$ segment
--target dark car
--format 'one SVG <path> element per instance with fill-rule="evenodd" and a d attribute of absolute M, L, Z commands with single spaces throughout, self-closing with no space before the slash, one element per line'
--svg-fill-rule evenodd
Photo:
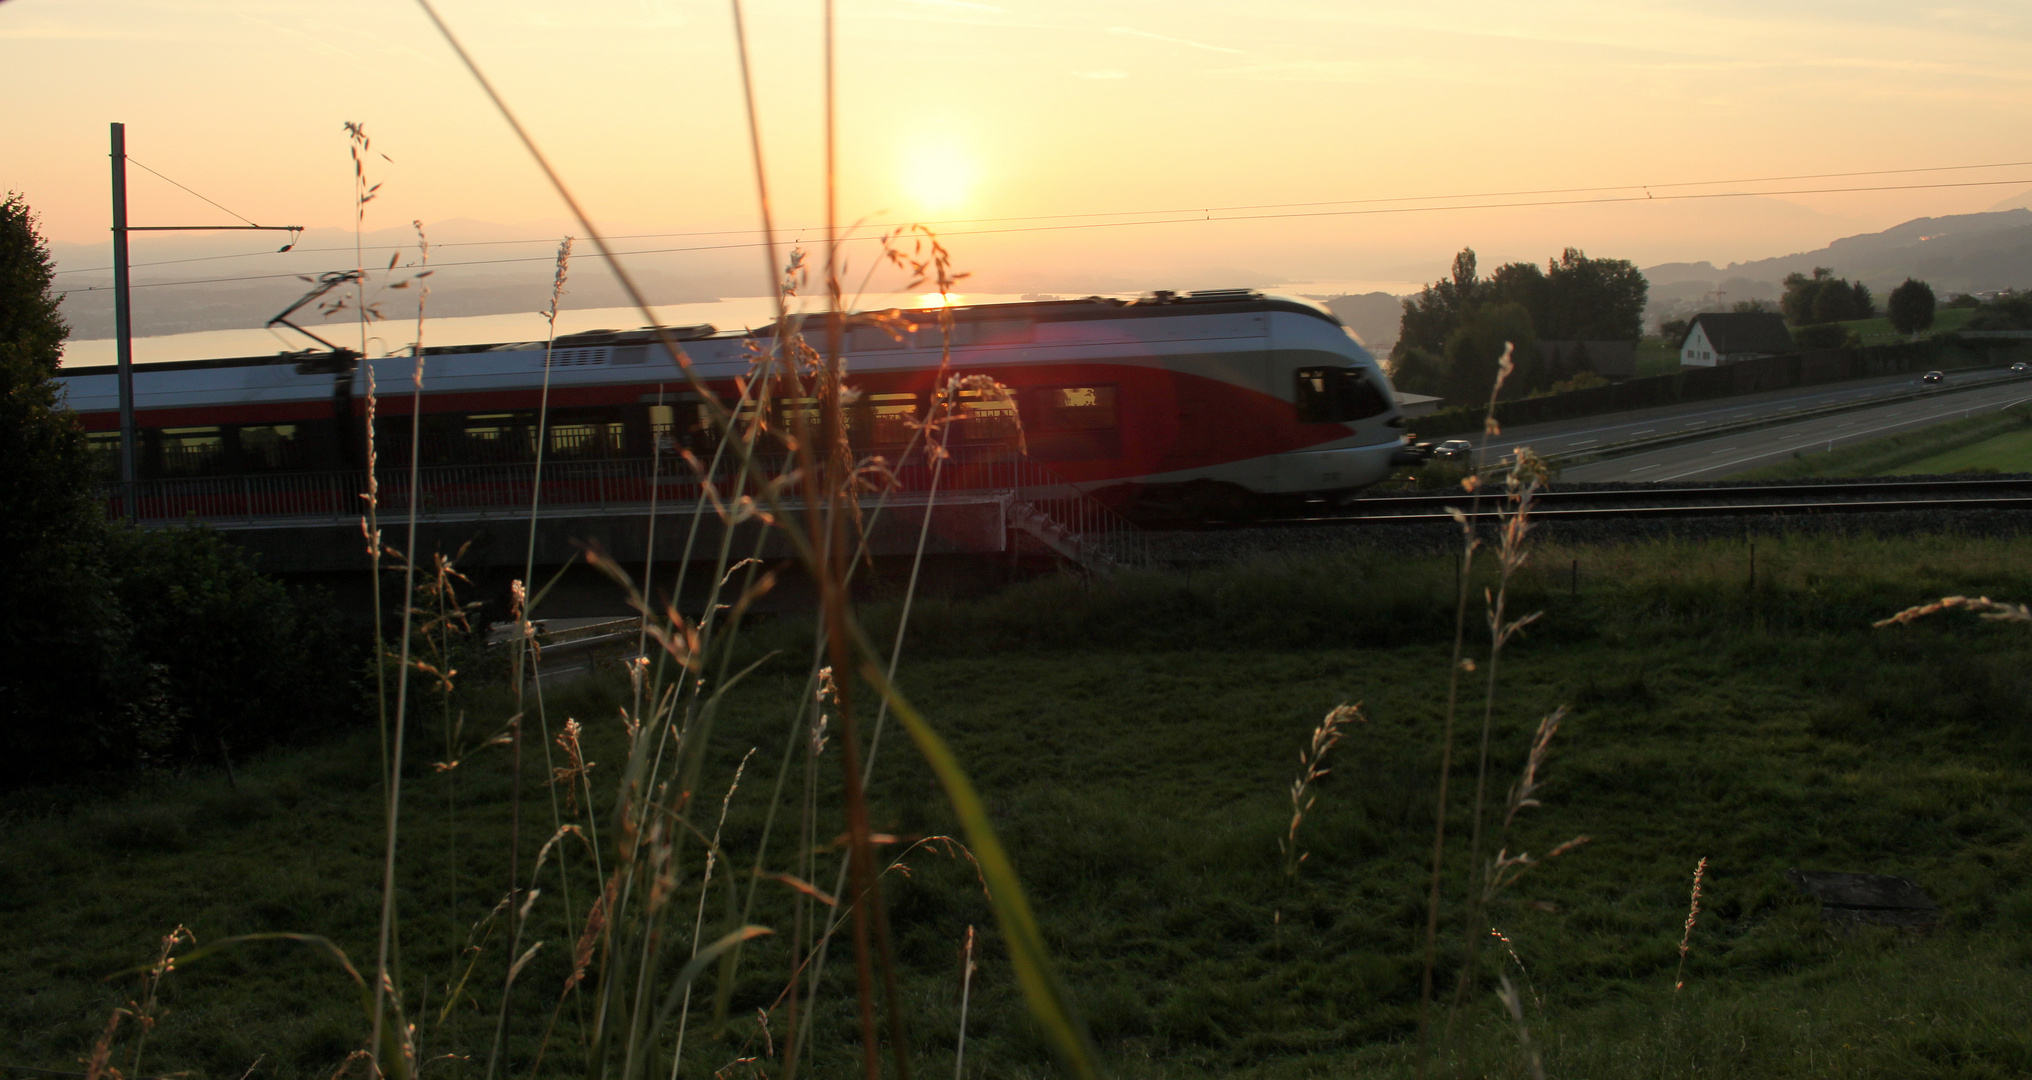
<path fill-rule="evenodd" d="M 1921 378 L 1922 383 L 1931 384 L 1938 384 L 1944 382 L 1944 377 L 1941 371 L 1927 371 Z"/>
<path fill-rule="evenodd" d="M 1468 457 L 1473 452 L 1473 445 L 1470 441 L 1462 439 L 1451 439 L 1441 443 L 1434 449 L 1434 456 L 1440 459 L 1450 460 Z"/>
<path fill-rule="evenodd" d="M 1420 467 L 1433 457 L 1436 444 L 1430 440 L 1413 442 L 1408 440 L 1416 436 L 1407 436 L 1407 440 L 1393 455 L 1391 463 L 1393 467 Z"/>
<path fill-rule="evenodd" d="M 2020 374 L 2024 374 L 2032 371 L 2032 365 L 2024 362 L 2019 362 L 2013 364 L 2009 370 L 2013 373 Z"/>

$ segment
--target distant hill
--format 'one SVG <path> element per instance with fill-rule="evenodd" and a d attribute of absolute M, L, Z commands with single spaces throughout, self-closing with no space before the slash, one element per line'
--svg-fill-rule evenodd
<path fill-rule="evenodd" d="M 1327 307 L 1368 347 L 1385 350 L 1395 343 L 1399 335 L 1402 310 L 1402 298 L 1384 292 L 1336 296 L 1325 301 Z"/>
<path fill-rule="evenodd" d="M 1778 285 L 1790 272 L 1810 273 L 1815 267 L 1828 267 L 1841 277 L 1862 280 L 1881 295 L 1910 276 L 1928 281 L 1938 294 L 2032 287 L 2032 209 L 2021 207 L 1991 212 L 1915 219 L 1880 232 L 1842 238 L 1819 250 L 1717 267 L 1709 262 L 1661 264 L 1644 270 L 1654 288 L 1702 282 L 1717 286 L 1732 278 Z"/>

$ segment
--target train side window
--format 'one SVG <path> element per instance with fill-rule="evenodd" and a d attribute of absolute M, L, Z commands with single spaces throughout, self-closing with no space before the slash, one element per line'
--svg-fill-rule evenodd
<path fill-rule="evenodd" d="M 1099 386 L 1051 388 L 1043 391 L 1043 427 L 1050 431 L 1095 431 L 1117 427 L 1117 387 L 1110 385 Z"/>
<path fill-rule="evenodd" d="M 908 444 L 914 432 L 912 426 L 917 419 L 918 399 L 915 393 L 867 394 L 864 399 L 869 405 L 871 428 L 871 444 L 877 446 L 898 446 Z"/>
<path fill-rule="evenodd" d="M 956 431 L 961 442 L 980 443 L 1014 441 L 1020 430 L 1021 423 L 1015 401 L 1005 393 L 964 387 L 959 390 Z"/>
<path fill-rule="evenodd" d="M 89 432 L 87 437 L 90 455 L 105 478 L 118 479 L 121 474 L 121 434 L 118 430 Z"/>
<path fill-rule="evenodd" d="M 515 413 L 496 414 L 471 414 L 466 416 L 462 427 L 463 455 L 469 462 L 516 462 L 532 459 L 535 448 L 535 431 Z"/>
<path fill-rule="evenodd" d="M 1389 411 L 1389 401 L 1361 368 L 1306 368 L 1297 370 L 1295 402 L 1300 423 L 1349 422 L 1368 418 Z"/>
<path fill-rule="evenodd" d="M 672 453 L 676 451 L 675 433 L 675 422 L 676 410 L 672 405 L 651 405 L 648 409 L 651 435 L 655 451 L 659 453 Z"/>
<path fill-rule="evenodd" d="M 564 457 L 596 458 L 618 456 L 625 445 L 625 427 L 622 422 L 595 418 L 591 419 L 564 419 L 551 424 L 548 431 L 549 453 Z"/>
<path fill-rule="evenodd" d="M 302 463 L 297 424 L 278 424 L 274 425 L 249 425 L 240 427 L 237 433 L 243 471 L 275 471 L 301 468 Z"/>
<path fill-rule="evenodd" d="M 159 439 L 163 475 L 173 477 L 210 475 L 222 471 L 225 464 L 225 449 L 222 429 L 216 426 L 161 429 Z"/>

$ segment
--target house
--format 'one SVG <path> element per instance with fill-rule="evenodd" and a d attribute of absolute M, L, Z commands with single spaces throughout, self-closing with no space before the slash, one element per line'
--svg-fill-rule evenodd
<path fill-rule="evenodd" d="M 1634 378 L 1636 342 L 1626 341 L 1572 340 L 1541 340 L 1538 344 L 1543 358 L 1553 371 L 1588 370 L 1612 379 Z"/>
<path fill-rule="evenodd" d="M 1782 316 L 1774 312 L 1727 312 L 1723 313 L 1702 313 L 1695 316 L 1681 347 L 1680 361 L 1683 366 L 1709 367 L 1797 351 Z"/>

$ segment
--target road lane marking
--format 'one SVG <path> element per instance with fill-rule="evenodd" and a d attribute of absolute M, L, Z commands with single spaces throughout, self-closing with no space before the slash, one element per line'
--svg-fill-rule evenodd
<path fill-rule="evenodd" d="M 1681 479 L 1701 473 L 1727 468 L 1763 458 L 1821 445 L 1829 440 L 1824 436 L 1819 436 L 1802 442 L 1727 462 L 1693 469 L 1662 478 L 1666 480 Z M 1956 406 L 1927 416 L 1911 419 L 1898 419 L 1886 424 L 1841 436 L 1847 438 L 1923 423 L 1929 420 L 1945 419 L 1969 410 L 1969 406 Z M 1997 412 L 2032 399 L 2026 398 L 1997 407 Z"/>

